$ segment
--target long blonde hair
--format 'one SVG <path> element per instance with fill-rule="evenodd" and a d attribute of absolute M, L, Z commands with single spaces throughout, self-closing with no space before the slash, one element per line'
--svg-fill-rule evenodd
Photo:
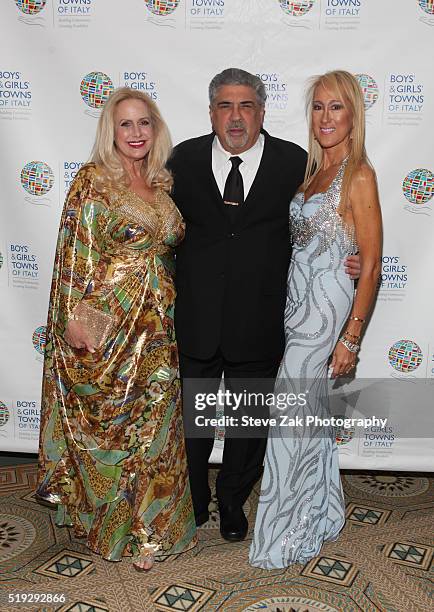
<path fill-rule="evenodd" d="M 303 187 L 304 191 L 310 185 L 321 168 L 323 157 L 323 149 L 314 137 L 312 126 L 312 106 L 315 89 L 321 85 L 341 98 L 346 100 L 352 113 L 353 119 L 353 126 L 350 139 L 350 150 L 344 175 L 341 196 L 341 205 L 346 203 L 348 198 L 350 185 L 355 172 L 363 162 L 372 167 L 367 156 L 365 148 L 365 111 L 363 94 L 357 79 L 347 71 L 341 70 L 334 70 L 319 76 L 312 77 L 309 82 L 306 97 L 306 112 L 308 121 L 309 131 L 308 157 Z"/>
<path fill-rule="evenodd" d="M 100 185 L 103 191 L 118 185 L 129 186 L 129 177 L 122 164 L 121 159 L 117 152 L 114 140 L 114 115 L 117 105 L 124 100 L 135 99 L 143 101 L 149 110 L 153 132 L 153 144 L 142 166 L 142 176 L 149 186 L 163 189 L 169 191 L 173 183 L 172 177 L 166 166 L 167 161 L 172 151 L 172 143 L 168 128 L 162 117 L 156 104 L 146 93 L 126 87 L 120 87 L 113 92 L 105 103 L 98 122 L 95 141 L 92 151 L 90 161 L 96 164 L 100 171 Z"/>

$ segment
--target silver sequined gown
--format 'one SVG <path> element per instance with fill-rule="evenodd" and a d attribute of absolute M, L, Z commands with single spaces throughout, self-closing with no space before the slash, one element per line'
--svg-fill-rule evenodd
<path fill-rule="evenodd" d="M 297 405 L 273 410 L 271 416 L 277 418 L 277 425 L 270 428 L 261 491 L 249 560 L 252 565 L 267 569 L 282 568 L 294 563 L 305 563 L 319 553 L 323 542 L 335 539 L 344 524 L 344 503 L 339 473 L 338 454 L 333 428 L 305 427 L 307 415 L 330 416 L 328 405 L 328 362 L 351 308 L 353 300 L 353 283 L 344 270 L 345 257 L 356 250 L 353 228 L 345 227 L 337 213 L 345 165 L 344 161 L 327 193 L 316 193 L 305 202 L 303 193 L 297 193 L 290 205 L 290 218 L 293 241 L 293 252 L 289 270 L 285 322 L 286 348 L 276 382 L 275 399 L 281 394 L 308 392 L 306 406 Z M 285 417 L 294 419 L 298 414 L 305 426 L 291 427 L 283 424 Z"/>

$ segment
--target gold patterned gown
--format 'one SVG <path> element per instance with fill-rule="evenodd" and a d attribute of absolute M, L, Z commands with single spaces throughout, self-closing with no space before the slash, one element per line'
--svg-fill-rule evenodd
<path fill-rule="evenodd" d="M 155 203 L 147 203 L 126 188 L 101 194 L 96 180 L 98 171 L 92 164 L 80 169 L 69 193 L 62 216 L 55 261 L 48 319 L 43 382 L 38 494 L 60 497 L 56 524 L 73 526 L 77 535 L 87 537 L 88 548 L 110 560 L 120 560 L 123 554 L 154 552 L 157 556 L 182 552 L 196 543 L 196 533 L 189 486 L 183 434 L 177 349 L 174 332 L 174 247 L 183 238 L 184 226 L 179 212 L 168 195 L 159 189 Z M 113 324 L 106 340 L 94 353 L 70 347 L 62 337 L 69 318 L 79 302 L 108 315 Z"/>

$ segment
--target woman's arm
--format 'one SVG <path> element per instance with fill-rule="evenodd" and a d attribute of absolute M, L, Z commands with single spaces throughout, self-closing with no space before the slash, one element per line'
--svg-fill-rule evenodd
<path fill-rule="evenodd" d="M 85 348 L 93 353 L 94 347 L 88 333 L 78 321 L 73 320 L 75 306 L 79 303 L 85 294 L 94 276 L 95 269 L 99 261 L 103 243 L 101 231 L 101 216 L 106 210 L 93 186 L 96 170 L 92 167 L 85 167 L 78 174 L 67 197 L 62 215 L 56 252 L 50 308 L 56 333 L 63 336 L 68 343 L 75 348 Z"/>
<path fill-rule="evenodd" d="M 382 221 L 376 180 L 374 171 L 368 166 L 364 164 L 357 172 L 350 187 L 349 198 L 360 256 L 361 270 L 351 314 L 343 330 L 344 337 L 352 344 L 358 344 L 364 323 L 371 309 L 376 293 L 379 274 L 381 266 L 380 262 L 382 245 Z M 354 365 L 357 353 L 353 353 L 339 341 L 334 351 L 331 364 L 333 368 L 332 378 L 349 372 Z"/>

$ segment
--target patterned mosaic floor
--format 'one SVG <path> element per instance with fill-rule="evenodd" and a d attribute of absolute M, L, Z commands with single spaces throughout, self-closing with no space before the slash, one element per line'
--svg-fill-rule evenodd
<path fill-rule="evenodd" d="M 32 495 L 36 472 L 34 464 L 0 468 L 0 611 L 27 610 L 70 612 L 200 611 L 293 612 L 327 612 L 356 611 L 413 612 L 433 610 L 432 587 L 434 504 L 434 478 L 427 476 L 363 474 L 347 474 L 343 476 L 347 505 L 347 523 L 338 541 L 325 545 L 319 557 L 306 564 L 269 572 L 250 567 L 247 562 L 249 539 L 242 543 L 230 544 L 219 538 L 218 515 L 213 506 L 210 521 L 201 529 L 199 546 L 187 553 L 158 563 L 149 574 L 135 572 L 128 558 L 120 563 L 109 563 L 90 553 L 80 540 L 74 539 L 68 529 L 54 526 L 52 511 L 35 503 Z M 253 524 L 257 498 L 255 491 L 246 506 L 249 523 Z M 39 596 L 39 603 L 22 603 L 24 594 L 32 594 L 33 601 Z M 8 602 L 8 595 L 22 599 L 19 603 Z"/>

